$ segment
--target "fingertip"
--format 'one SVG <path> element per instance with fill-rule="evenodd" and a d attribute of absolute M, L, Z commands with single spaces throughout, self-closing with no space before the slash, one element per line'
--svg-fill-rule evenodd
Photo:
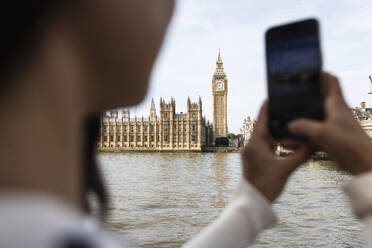
<path fill-rule="evenodd" d="M 339 83 L 338 77 L 331 73 L 327 72 L 323 72 L 323 77 L 324 81 L 328 82 Z"/>
<path fill-rule="evenodd" d="M 324 73 L 324 77 L 323 75 L 324 81 L 325 95 L 332 99 L 336 100 L 336 101 L 345 103 L 343 95 L 341 86 L 338 78 L 335 76 L 329 73 Z"/>
<path fill-rule="evenodd" d="M 258 118 L 257 118 L 258 120 L 262 119 L 262 118 L 267 116 L 269 102 L 268 99 L 265 99 L 261 107 Z"/>
<path fill-rule="evenodd" d="M 253 131 L 252 136 L 254 136 L 258 133 L 261 135 L 266 135 L 267 133 L 268 112 L 268 100 L 265 100 L 261 107 L 259 114 L 255 123 Z"/>

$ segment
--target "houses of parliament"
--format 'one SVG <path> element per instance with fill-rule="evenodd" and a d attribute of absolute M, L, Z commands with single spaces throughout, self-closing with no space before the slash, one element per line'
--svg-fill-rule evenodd
<path fill-rule="evenodd" d="M 227 123 L 227 104 L 228 82 L 226 74 L 224 71 L 222 58 L 219 52 L 211 84 L 213 99 L 213 123 L 210 123 L 203 114 L 202 100 L 199 96 L 198 102 L 191 102 L 189 97 L 187 101 L 187 113 L 176 113 L 176 101 L 172 97 L 169 103 L 160 97 L 159 110 L 158 114 L 153 98 L 151 104 L 148 118 L 131 117 L 129 110 L 122 110 L 120 117 L 118 110 L 114 110 L 104 113 L 101 118 L 100 133 L 98 144 L 98 150 L 137 151 L 203 151 L 207 147 L 215 146 L 216 139 L 222 137 L 227 137 L 228 130 Z"/>

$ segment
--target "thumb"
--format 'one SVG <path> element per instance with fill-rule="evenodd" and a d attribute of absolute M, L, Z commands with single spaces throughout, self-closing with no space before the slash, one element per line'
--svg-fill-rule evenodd
<path fill-rule="evenodd" d="M 292 134 L 300 136 L 304 136 L 308 138 L 313 141 L 317 142 L 318 140 L 322 138 L 324 132 L 322 131 L 324 130 L 323 126 L 325 126 L 321 122 L 308 119 L 298 119 L 289 123 L 288 128 Z"/>
<path fill-rule="evenodd" d="M 286 158 L 280 161 L 281 166 L 284 167 L 284 168 L 288 175 L 289 175 L 299 166 L 308 160 L 311 156 L 313 152 L 309 145 L 305 145 L 301 147 L 292 154 Z"/>

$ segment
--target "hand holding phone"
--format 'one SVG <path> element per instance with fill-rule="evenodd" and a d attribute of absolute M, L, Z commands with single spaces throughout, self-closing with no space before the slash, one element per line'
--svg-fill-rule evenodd
<path fill-rule="evenodd" d="M 288 123 L 297 118 L 308 118 L 318 120 L 324 120 L 325 116 L 324 111 L 324 105 L 322 79 L 322 62 L 320 49 L 319 32 L 319 23 L 314 19 L 306 20 L 270 28 L 266 33 L 266 56 L 268 89 L 269 101 L 269 119 L 268 126 L 272 137 L 277 140 L 291 139 L 298 140 L 304 140 L 305 138 L 291 134 L 287 127 Z"/>

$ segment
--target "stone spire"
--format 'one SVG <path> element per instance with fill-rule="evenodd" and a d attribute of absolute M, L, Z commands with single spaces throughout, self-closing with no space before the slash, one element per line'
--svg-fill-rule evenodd
<path fill-rule="evenodd" d="M 223 62 L 221 56 L 221 52 L 219 48 L 218 59 L 216 63 L 218 67 L 222 66 L 221 67 L 223 66 Z"/>
<path fill-rule="evenodd" d="M 215 76 L 226 76 L 225 71 L 224 73 L 223 63 L 221 55 L 221 51 L 219 49 L 218 58 L 216 64 L 216 69 L 214 75 Z"/>
<path fill-rule="evenodd" d="M 156 109 L 155 106 L 154 98 L 152 98 L 151 105 L 151 110 L 155 110 Z"/>
<path fill-rule="evenodd" d="M 151 119 L 155 119 L 156 117 L 156 109 L 155 105 L 154 98 L 152 98 L 150 112 L 150 117 Z"/>

